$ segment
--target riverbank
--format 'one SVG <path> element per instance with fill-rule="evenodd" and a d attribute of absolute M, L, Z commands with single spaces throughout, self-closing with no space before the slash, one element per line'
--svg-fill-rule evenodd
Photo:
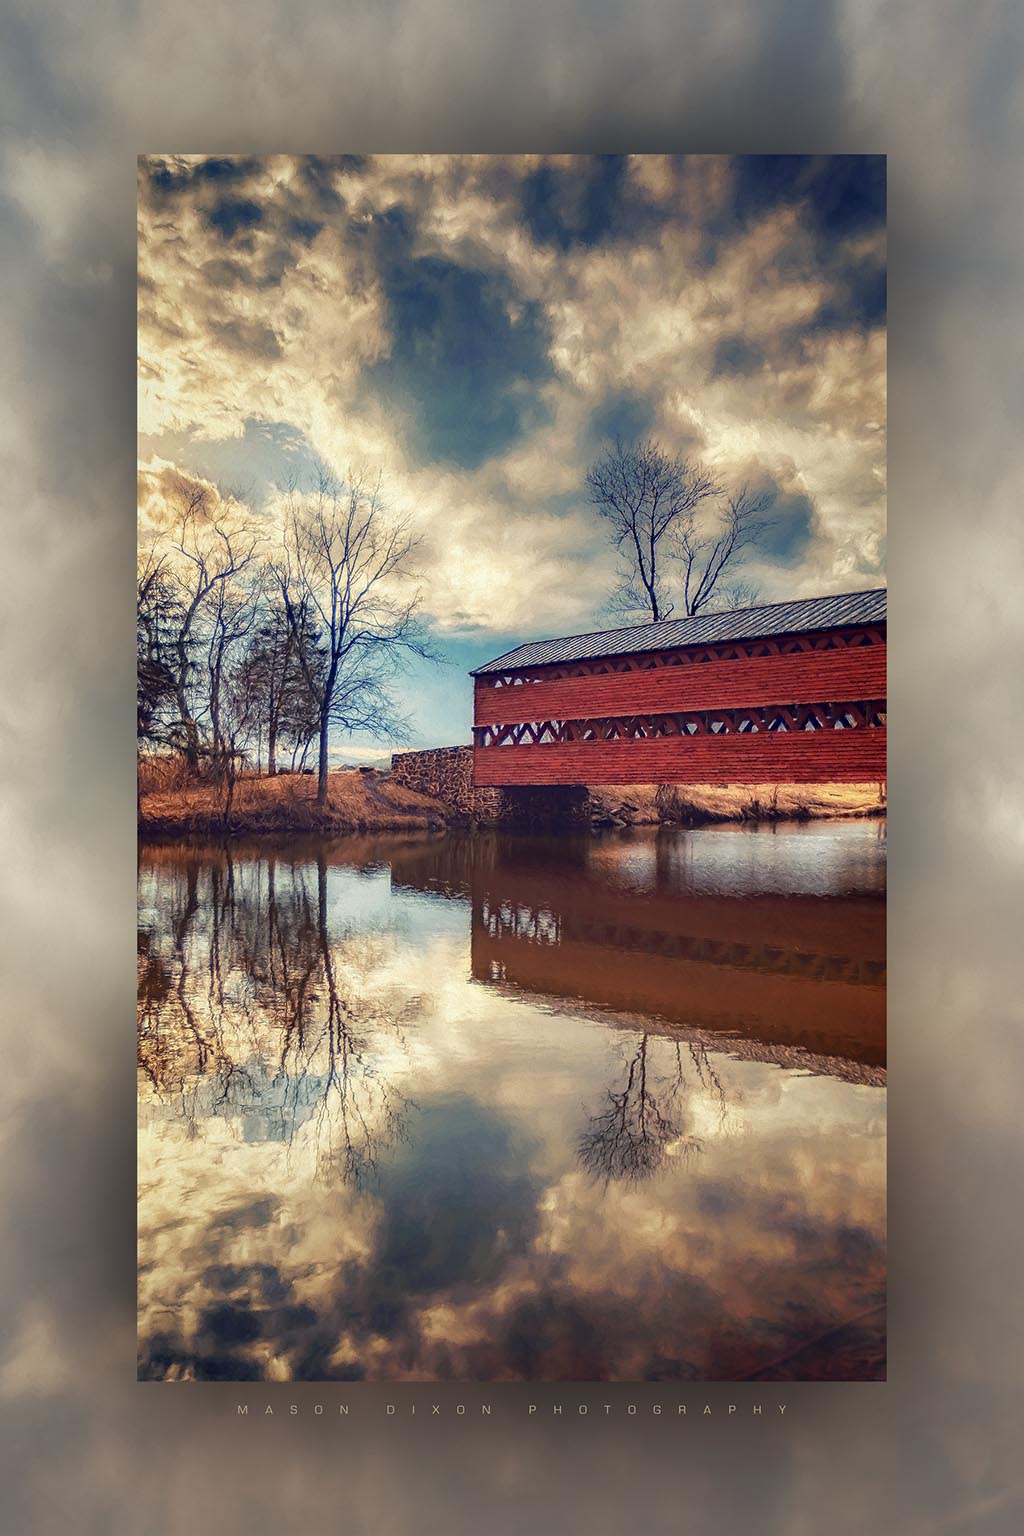
<path fill-rule="evenodd" d="M 139 831 L 148 838 L 175 838 L 193 836 L 256 836 L 272 834 L 339 835 L 344 833 L 443 830 L 447 823 L 445 808 L 438 802 L 374 770 L 345 769 L 330 773 L 327 806 L 316 804 L 316 777 L 302 773 L 269 777 L 244 776 L 237 781 L 230 813 L 225 817 L 223 787 L 199 783 L 144 785 L 139 798 Z"/>
<path fill-rule="evenodd" d="M 860 784 L 830 783 L 825 784 L 612 786 L 591 790 L 591 817 L 597 825 L 650 825 L 664 823 L 693 827 L 722 822 L 767 823 L 810 820 L 884 817 L 886 813 L 885 789 L 876 783 Z"/>
<path fill-rule="evenodd" d="M 147 767 L 140 782 L 139 831 L 148 838 L 290 835 L 341 835 L 349 833 L 439 831 L 466 821 L 448 805 L 402 782 L 384 770 L 342 769 L 330 774 L 327 806 L 317 806 L 314 775 L 244 776 L 237 781 L 230 813 L 225 817 L 225 795 L 222 786 L 185 781 Z M 590 791 L 590 824 L 596 828 L 664 823 L 691 826 L 723 822 L 776 822 L 885 815 L 885 803 L 877 785 L 830 784 L 762 786 L 612 786 Z"/>

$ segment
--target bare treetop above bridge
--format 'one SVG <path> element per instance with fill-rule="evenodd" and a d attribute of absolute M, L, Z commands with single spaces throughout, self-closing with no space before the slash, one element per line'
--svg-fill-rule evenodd
<path fill-rule="evenodd" d="M 473 670 L 473 676 L 622 655 L 677 649 L 723 641 L 764 638 L 886 622 L 887 588 L 764 604 L 565 637 L 528 642 Z"/>

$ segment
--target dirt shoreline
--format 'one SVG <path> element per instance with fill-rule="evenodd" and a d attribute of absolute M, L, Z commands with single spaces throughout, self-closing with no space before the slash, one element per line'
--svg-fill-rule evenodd
<path fill-rule="evenodd" d="M 315 780 L 311 775 L 249 776 L 238 779 L 229 816 L 225 817 L 225 794 L 221 786 L 174 781 L 173 772 L 146 765 L 140 770 L 139 833 L 148 840 L 196 837 L 256 837 L 264 835 L 336 835 L 371 832 L 438 832 L 467 824 L 441 802 L 400 783 L 385 771 L 345 769 L 331 772 L 327 807 L 317 806 Z M 590 802 L 591 823 L 595 828 L 670 823 L 692 826 L 721 822 L 772 822 L 885 815 L 885 806 L 877 785 L 773 786 L 624 786 L 593 790 Z"/>

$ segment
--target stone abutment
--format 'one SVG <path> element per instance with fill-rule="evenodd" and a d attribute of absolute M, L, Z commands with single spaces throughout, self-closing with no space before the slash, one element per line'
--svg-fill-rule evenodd
<path fill-rule="evenodd" d="M 505 788 L 476 788 L 473 779 L 473 748 L 467 745 L 393 754 L 390 771 L 396 781 L 440 801 L 454 820 L 474 825 L 545 826 L 582 826 L 590 823 L 590 800 L 586 786 L 549 786 Z"/>

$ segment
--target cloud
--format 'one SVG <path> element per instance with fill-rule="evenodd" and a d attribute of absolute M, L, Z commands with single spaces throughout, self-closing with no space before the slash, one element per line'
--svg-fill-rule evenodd
<path fill-rule="evenodd" d="M 609 443 L 619 439 L 626 443 L 646 437 L 655 421 L 655 410 L 650 399 L 630 391 L 613 389 L 591 412 L 589 427 L 589 440 L 592 451 L 598 451 Z"/>
<path fill-rule="evenodd" d="M 252 357 L 268 360 L 282 357 L 282 347 L 279 337 L 269 324 L 258 321 L 248 321 L 237 317 L 229 321 L 212 323 L 212 332 L 226 347 Z"/>
<path fill-rule="evenodd" d="M 393 208 L 379 226 L 379 272 L 385 300 L 389 341 L 387 355 L 367 372 L 367 386 L 404 412 L 412 424 L 411 456 L 428 462 L 450 461 L 470 470 L 495 457 L 543 419 L 544 407 L 535 387 L 551 375 L 543 316 L 539 304 L 524 299 L 506 275 L 474 269 L 437 255 L 415 255 L 412 230 L 402 209 Z"/>
<path fill-rule="evenodd" d="M 819 156 L 754 154 L 736 157 L 733 215 L 740 224 L 751 223 L 782 205 L 805 207 L 812 230 L 825 240 L 834 242 L 884 225 L 886 212 L 885 156 L 845 155 Z"/>
<path fill-rule="evenodd" d="M 523 219 L 535 242 L 566 252 L 576 247 L 589 248 L 610 239 L 642 240 L 652 232 L 666 212 L 644 196 L 641 186 L 630 176 L 627 157 L 620 155 L 549 158 L 527 172 L 521 183 L 519 196 Z"/>
<path fill-rule="evenodd" d="M 825 300 L 812 321 L 813 328 L 841 331 L 855 329 L 866 332 L 884 324 L 887 310 L 887 276 L 884 263 L 878 255 L 870 255 L 864 259 L 846 266 L 836 274 L 833 292 Z"/>
<path fill-rule="evenodd" d="M 765 355 L 758 346 L 744 339 L 741 333 L 722 335 L 715 344 L 710 365 L 712 377 L 723 376 L 743 375 L 755 372 L 764 364 Z"/>
<path fill-rule="evenodd" d="M 779 564 L 792 566 L 797 563 L 804 553 L 813 535 L 813 507 L 807 496 L 798 493 L 794 495 L 775 495 L 772 502 L 771 525 L 764 537 L 762 545 L 765 556 L 770 560 L 774 559 Z"/>
<path fill-rule="evenodd" d="M 205 214 L 206 221 L 212 229 L 216 230 L 225 241 L 231 241 L 241 231 L 247 231 L 263 223 L 263 210 L 259 204 L 250 199 L 224 197 L 218 201 Z"/>

